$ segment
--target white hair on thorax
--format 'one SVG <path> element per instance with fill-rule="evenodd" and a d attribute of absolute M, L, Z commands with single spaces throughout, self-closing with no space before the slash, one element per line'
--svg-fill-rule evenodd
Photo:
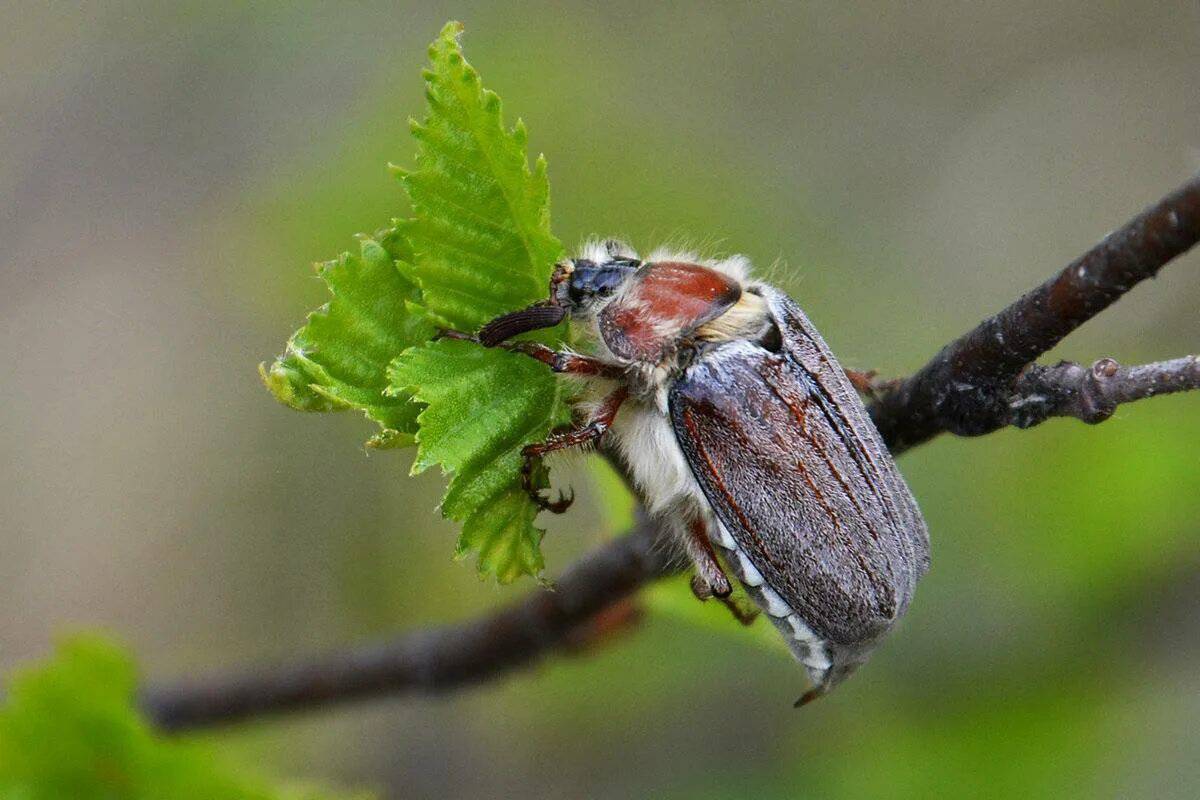
<path fill-rule="evenodd" d="M 576 258 L 589 260 L 599 264 L 607 263 L 614 258 L 628 258 L 635 259 L 639 257 L 636 250 L 628 243 L 621 238 L 591 236 L 578 248 Z"/>
<path fill-rule="evenodd" d="M 659 262 L 668 261 L 693 263 L 713 269 L 741 283 L 747 282 L 750 277 L 751 263 L 748 257 L 740 254 L 722 255 L 713 254 L 720 240 L 714 239 L 702 246 L 698 243 L 688 243 L 681 239 L 660 245 L 651 251 L 643 260 L 647 262 Z M 591 236 L 578 248 L 576 258 L 589 260 L 602 265 L 615 258 L 640 258 L 636 249 L 622 239 L 611 237 Z"/>

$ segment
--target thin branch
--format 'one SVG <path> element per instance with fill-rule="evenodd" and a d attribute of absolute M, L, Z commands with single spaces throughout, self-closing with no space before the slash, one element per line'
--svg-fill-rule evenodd
<path fill-rule="evenodd" d="M 1032 365 L 1020 374 L 1007 401 L 1010 415 L 1009 424 L 1022 428 L 1032 427 L 1053 416 L 1074 417 L 1092 425 L 1108 419 L 1119 405 L 1163 394 L 1200 389 L 1200 358 L 1193 355 L 1172 360 L 1125 368 L 1110 358 L 1102 358 L 1087 368 L 1073 362 L 1062 362 L 1053 366 Z"/>
<path fill-rule="evenodd" d="M 1124 369 L 1108 358 L 1088 368 L 1069 363 L 1043 367 L 1031 363 L 1070 333 L 1200 240 L 1200 179 L 1195 179 L 1131 221 L 1050 280 L 945 348 L 912 377 L 883 388 L 870 411 L 887 444 L 894 454 L 946 432 L 975 436 L 1008 425 L 1027 427 L 1053 416 L 1071 416 L 1095 423 L 1107 417 L 1117 405 L 1158 394 L 1200 388 L 1200 367 L 1195 356 Z M 631 533 L 608 542 L 566 570 L 554 590 L 538 589 L 506 609 L 469 623 L 408 633 L 389 643 L 335 653 L 320 659 L 146 690 L 142 704 L 152 720 L 165 730 L 181 730 L 388 694 L 443 692 L 497 677 L 556 650 L 569 649 L 592 620 L 650 582 L 680 569 L 652 523 L 643 517 Z"/>
<path fill-rule="evenodd" d="M 1196 177 L 1127 223 L 1050 279 L 945 347 L 917 373 L 885 390 L 872 406 L 872 417 L 895 453 L 922 443 L 944 431 L 966 436 L 986 434 L 1009 424 L 1010 414 L 1007 401 L 1014 380 L 1029 364 L 1058 344 L 1065 336 L 1115 302 L 1141 281 L 1154 276 L 1167 262 L 1193 247 L 1200 239 L 1200 177 Z"/>
<path fill-rule="evenodd" d="M 647 583 L 680 569 L 669 547 L 658 541 L 655 525 L 643 518 L 629 534 L 607 542 L 571 566 L 552 588 L 539 588 L 511 606 L 475 621 L 407 633 L 391 642 L 332 653 L 322 658 L 152 688 L 143 693 L 142 708 L 162 730 L 176 731 L 384 695 L 440 693 L 488 680 L 530 663 L 554 650 L 573 647 L 579 639 L 574 635 L 593 618 Z"/>

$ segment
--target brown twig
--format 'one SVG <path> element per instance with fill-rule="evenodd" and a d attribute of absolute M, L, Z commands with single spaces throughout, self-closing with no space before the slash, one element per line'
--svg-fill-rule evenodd
<path fill-rule="evenodd" d="M 872 408 L 873 419 L 894 454 L 945 432 L 976 436 L 1010 424 L 1026 428 L 1053 416 L 1072 416 L 1094 423 L 1106 418 L 1117 405 L 1157 394 L 1199 388 L 1200 370 L 1195 356 L 1126 369 L 1105 358 L 1088 369 L 1069 362 L 1050 367 L 1031 364 L 1068 334 L 1200 240 L 1200 179 L 1190 182 L 1131 221 L 1051 279 L 946 347 L 911 378 L 882 386 Z M 499 676 L 555 650 L 572 647 L 589 620 L 650 582 L 679 569 L 652 523 L 643 518 L 629 535 L 617 538 L 587 555 L 564 573 L 554 590 L 539 589 L 504 610 L 465 624 L 408 633 L 391 642 L 298 663 L 146 690 L 142 704 L 152 720 L 165 730 L 180 730 L 387 694 L 443 692 Z"/>
<path fill-rule="evenodd" d="M 553 588 L 539 588 L 511 606 L 480 619 L 460 624 L 406 633 L 391 642 L 342 651 L 290 665 L 283 665 L 150 688 L 142 694 L 142 708 L 162 730 L 176 731 L 383 695 L 444 692 L 496 677 L 562 647 L 577 648 L 581 642 L 576 634 L 594 618 L 647 583 L 678 570 L 681 564 L 658 538 L 655 526 L 643 518 L 630 533 L 612 540 L 580 559 L 563 574 Z"/>
<path fill-rule="evenodd" d="M 1032 365 L 1020 374 L 1008 399 L 1009 424 L 1022 428 L 1032 427 L 1054 416 L 1074 417 L 1088 423 L 1095 424 L 1108 419 L 1120 404 L 1168 393 L 1200 389 L 1200 358 L 1193 355 L 1172 360 L 1125 368 L 1110 358 L 1102 358 L 1087 368 L 1073 362 L 1062 362 L 1053 366 Z"/>
<path fill-rule="evenodd" d="M 916 374 L 884 391 L 871 406 L 872 417 L 895 453 L 922 443 L 943 431 L 968 436 L 985 434 L 1011 423 L 1009 399 L 1014 381 L 1029 364 L 1059 343 L 1064 337 L 1116 301 L 1143 279 L 1152 277 L 1169 261 L 1200 242 L 1200 177 L 1196 177 L 1134 218 L 1050 279 L 945 347 Z"/>

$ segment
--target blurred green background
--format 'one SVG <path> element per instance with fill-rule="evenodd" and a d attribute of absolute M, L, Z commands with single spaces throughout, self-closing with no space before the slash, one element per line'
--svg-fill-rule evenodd
<path fill-rule="evenodd" d="M 702 3 L 6 4 L 0 11 L 0 670 L 47 652 L 54 632 L 98 625 L 124 637 L 153 679 L 276 660 L 478 613 L 527 591 L 529 582 L 499 589 L 450 559 L 455 531 L 435 513 L 440 478 L 407 479 L 408 453 L 363 453 L 370 425 L 356 415 L 303 416 L 274 404 L 254 373 L 325 294 L 309 267 L 406 209 L 385 162 L 411 163 L 405 117 L 421 113 L 424 48 L 447 18 L 465 21 L 467 54 L 549 159 L 556 234 L 570 244 L 592 233 L 624 235 L 643 247 L 680 238 L 747 254 L 800 301 L 846 364 L 901 375 L 1200 168 L 1200 15 L 1194 2 L 942 3 Z M 231 757 L 280 773 L 381 790 L 389 797 L 1182 797 L 1200 794 L 1200 398 L 1192 394 L 1131 405 L 1096 429 L 1069 420 L 973 440 L 941 439 L 901 459 L 933 532 L 934 562 L 904 623 L 868 666 L 832 696 L 798 713 L 790 707 L 804 676 L 782 651 L 730 622 L 698 624 L 681 579 L 656 590 L 645 625 L 609 647 L 446 698 L 382 701 L 245 727 L 212 738 Z M 1128 363 L 1195 352 L 1200 344 L 1200 258 L 1191 254 L 1073 337 L 1053 356 L 1088 361 L 1106 354 Z M 551 575 L 608 535 L 603 500 L 578 465 L 570 478 L 583 495 L 572 515 L 551 521 L 545 547 Z"/>

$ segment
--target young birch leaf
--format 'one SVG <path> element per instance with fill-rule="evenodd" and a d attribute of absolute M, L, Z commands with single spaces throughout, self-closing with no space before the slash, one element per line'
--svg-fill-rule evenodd
<path fill-rule="evenodd" d="M 456 553 L 461 557 L 478 550 L 480 572 L 493 574 L 502 582 L 509 582 L 523 574 L 539 574 L 543 565 L 539 546 L 542 532 L 533 525 L 537 509 L 521 486 L 522 446 L 543 437 L 556 419 L 549 414 L 563 408 L 555 381 L 545 381 L 545 366 L 519 355 L 484 349 L 471 342 L 446 340 L 408 351 L 394 363 L 389 375 L 394 386 L 412 390 L 416 400 L 428 404 L 420 416 L 419 449 L 412 471 L 419 472 L 437 463 L 454 475 L 441 507 L 445 516 L 464 523 Z"/>
<path fill-rule="evenodd" d="M 457 39 L 462 27 L 451 22 L 430 48 L 431 68 L 425 72 L 429 113 L 424 123 L 413 123 L 412 131 L 419 144 L 416 171 L 401 174 L 416 214 L 402 227 L 412 246 L 413 258 L 401 267 L 421 288 L 420 315 L 460 331 L 473 331 L 494 317 L 546 298 L 549 276 L 563 249 L 549 230 L 548 185 L 544 158 L 530 171 L 525 152 L 526 134 L 520 122 L 512 131 L 504 128 L 498 96 L 482 87 L 478 74 L 463 58 Z M 445 339 L 408 350 L 393 363 L 389 374 L 393 391 L 428 405 L 418 418 L 416 473 L 436 463 L 454 475 L 441 508 L 447 517 L 464 523 L 457 554 L 479 552 L 479 569 L 505 582 L 541 571 L 540 531 L 532 524 L 538 509 L 520 488 L 521 447 L 545 437 L 551 428 L 570 420 L 561 385 L 545 367 L 523 356 Z M 541 333 L 541 340 L 556 345 L 555 333 Z"/>
<path fill-rule="evenodd" d="M 284 353 L 270 367 L 260 366 L 261 377 L 278 400 L 294 408 L 307 411 L 361 410 L 383 429 L 369 443 L 376 446 L 411 445 L 419 409 L 406 395 L 385 394 L 387 364 L 406 348 L 430 338 L 434 327 L 422 317 L 409 313 L 409 305 L 420 299 L 419 289 L 398 270 L 397 262 L 411 258 L 411 249 L 402 234 L 393 227 L 360 241 L 357 253 L 343 253 L 339 258 L 316 266 L 333 296 L 330 302 L 310 315 L 306 325 L 290 337 Z"/>
<path fill-rule="evenodd" d="M 478 73 L 464 60 L 457 38 L 462 25 L 449 23 L 430 47 L 431 68 L 425 71 L 429 114 L 423 123 L 412 122 L 411 131 L 418 142 L 417 171 L 401 175 L 416 215 L 404 228 L 416 256 L 410 268 L 423 293 L 423 306 L 458 330 L 473 331 L 496 316 L 544 298 L 551 271 L 563 248 L 550 232 L 548 190 L 545 159 L 540 157 L 531 173 L 526 156 L 526 132 L 520 120 L 512 131 L 504 128 L 498 95 L 482 87 Z"/>

